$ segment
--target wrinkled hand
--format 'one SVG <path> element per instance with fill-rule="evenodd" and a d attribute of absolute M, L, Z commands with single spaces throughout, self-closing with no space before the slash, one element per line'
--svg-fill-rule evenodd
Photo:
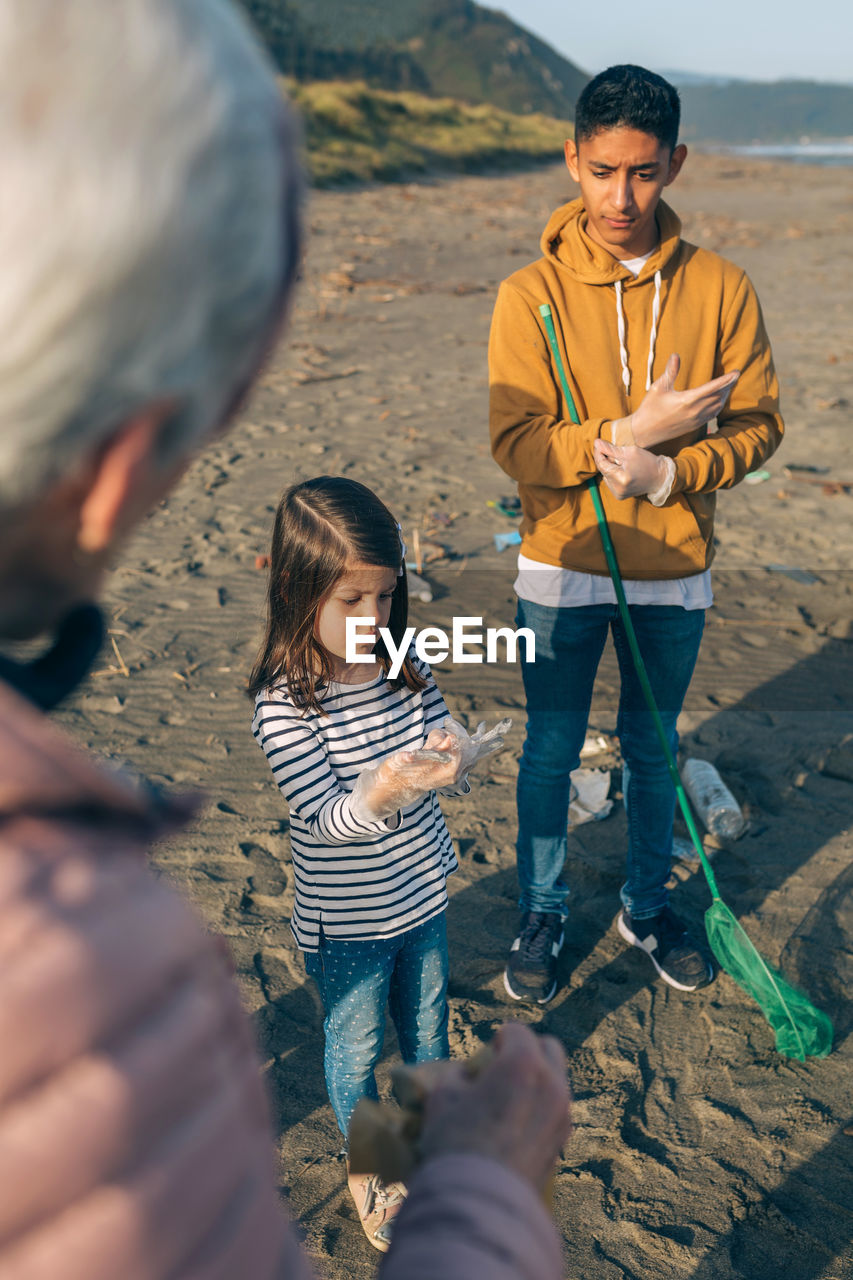
<path fill-rule="evenodd" d="M 620 424 L 628 426 L 635 445 L 647 449 L 652 446 L 675 438 L 703 425 L 715 418 L 722 410 L 732 389 L 740 375 L 739 371 L 733 371 L 692 389 L 676 392 L 674 385 L 680 366 L 680 357 L 673 353 L 669 358 L 664 373 L 652 384 L 638 408 L 628 418 L 618 420 Z"/>
<path fill-rule="evenodd" d="M 433 744 L 427 738 L 427 745 L 432 752 L 440 752 L 444 758 L 438 759 L 416 750 L 398 751 L 389 756 L 378 766 L 364 770 L 358 777 L 352 792 L 352 810 L 355 816 L 363 820 L 372 821 L 387 819 L 401 809 L 409 806 L 432 790 L 454 784 L 460 772 L 460 747 L 451 735 L 445 734 Z"/>
<path fill-rule="evenodd" d="M 502 1025 L 495 1036 L 493 1057 L 475 1078 L 466 1075 L 464 1062 L 428 1064 L 414 1072 L 425 1072 L 428 1082 L 420 1147 L 424 1159 L 452 1152 L 481 1155 L 496 1160 L 530 1182 L 541 1193 L 552 1174 L 555 1161 L 571 1131 L 570 1100 L 564 1052 L 555 1037 L 537 1035 L 518 1022 Z M 441 1070 L 428 1071 L 431 1065 Z"/>
<path fill-rule="evenodd" d="M 666 465 L 663 457 L 636 446 L 618 446 L 596 439 L 593 443 L 593 451 L 596 464 L 607 486 L 618 500 L 654 493 L 661 485 L 666 477 Z"/>

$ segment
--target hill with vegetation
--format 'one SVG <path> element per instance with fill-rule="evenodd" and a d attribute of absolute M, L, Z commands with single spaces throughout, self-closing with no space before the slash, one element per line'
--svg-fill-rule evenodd
<path fill-rule="evenodd" d="M 449 96 L 470 103 L 490 103 L 502 110 L 522 114 L 538 112 L 561 119 L 571 118 L 574 102 L 588 77 L 570 61 L 504 15 L 466 0 L 241 0 L 283 73 L 299 81 L 360 79 L 373 88 L 413 91 L 434 96 Z"/>
<path fill-rule="evenodd" d="M 420 94 L 373 89 L 362 82 L 314 82 L 306 84 L 286 80 L 287 91 L 301 112 L 306 139 L 307 164 L 315 185 L 372 179 L 401 179 L 431 170 L 472 171 L 488 167 L 516 167 L 558 160 L 572 124 L 538 114 L 516 115 L 487 104 L 466 104 L 453 99 L 437 99 Z"/>

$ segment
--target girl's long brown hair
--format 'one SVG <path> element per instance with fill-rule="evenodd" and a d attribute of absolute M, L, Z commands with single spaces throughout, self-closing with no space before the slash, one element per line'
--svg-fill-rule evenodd
<path fill-rule="evenodd" d="M 320 476 L 287 488 L 277 508 L 272 539 L 265 634 L 249 680 L 248 691 L 251 697 L 264 689 L 284 684 L 297 706 L 323 712 L 318 692 L 332 680 L 332 664 L 315 636 L 315 621 L 321 604 L 349 566 L 357 563 L 403 570 L 393 594 L 388 627 L 397 647 L 407 627 L 408 607 L 407 581 L 399 531 L 393 515 L 374 493 L 359 482 L 341 477 Z M 392 688 L 424 689 L 426 683 L 408 655 Z M 392 660 L 380 637 L 373 651 L 386 674 Z"/>

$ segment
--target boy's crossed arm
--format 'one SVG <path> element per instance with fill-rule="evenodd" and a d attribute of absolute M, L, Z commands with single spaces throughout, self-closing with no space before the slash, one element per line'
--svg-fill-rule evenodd
<path fill-rule="evenodd" d="M 611 426 L 611 444 L 600 438 L 593 441 L 593 453 L 597 467 L 611 492 L 619 499 L 648 496 L 658 505 L 667 499 L 672 490 L 676 474 L 675 464 L 671 458 L 650 452 L 651 448 L 703 426 L 721 412 L 740 374 L 735 370 L 694 388 L 676 392 L 674 385 L 680 366 L 680 357 L 675 353 L 669 356 L 664 373 L 653 382 L 639 406 L 631 415 L 613 422 Z"/>
<path fill-rule="evenodd" d="M 611 442 L 616 445 L 635 445 L 645 450 L 700 427 L 717 417 L 724 407 L 731 391 L 740 376 L 739 370 L 732 371 L 697 387 L 679 391 L 675 390 L 675 381 L 681 365 L 680 355 L 674 353 L 669 356 L 664 373 L 652 383 L 638 408 L 627 417 L 613 421 L 611 429 Z"/>
<path fill-rule="evenodd" d="M 552 358 L 535 318 L 513 288 L 503 285 L 498 297 L 490 337 L 492 454 L 502 469 L 519 483 L 559 489 L 586 482 L 598 471 L 607 477 L 601 462 L 609 465 L 614 483 L 626 489 L 616 495 L 623 498 L 652 492 L 663 482 L 663 460 L 651 454 L 643 458 L 599 451 L 603 442 L 638 447 L 637 454 L 697 429 L 716 417 L 722 410 L 740 375 L 736 369 L 696 387 L 677 392 L 673 386 L 681 364 L 678 354 L 670 355 L 665 371 L 652 385 L 633 414 L 616 420 L 593 415 L 578 425 L 558 417 Z M 611 469 L 628 465 L 628 471 L 616 476 Z"/>

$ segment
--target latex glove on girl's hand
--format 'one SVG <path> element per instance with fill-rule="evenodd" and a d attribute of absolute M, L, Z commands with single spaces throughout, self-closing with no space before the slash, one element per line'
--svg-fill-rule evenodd
<path fill-rule="evenodd" d="M 460 749 L 448 735 L 443 735 L 441 741 L 448 744 L 440 751 L 428 741 L 430 754 L 416 750 L 398 751 L 388 756 L 377 766 L 363 770 L 352 789 L 351 809 L 357 820 L 371 822 L 385 820 L 414 803 L 432 790 L 454 785 L 460 772 Z"/>
<path fill-rule="evenodd" d="M 425 747 L 458 752 L 459 766 L 458 774 L 454 784 L 440 788 L 442 795 L 465 795 L 471 790 L 466 777 L 469 770 L 478 762 L 502 748 L 507 733 L 512 723 L 511 719 L 500 720 L 492 729 L 486 730 L 486 722 L 480 722 L 474 734 L 470 736 L 462 724 L 447 716 L 442 729 L 432 730 L 426 741 Z"/>
<path fill-rule="evenodd" d="M 507 734 L 513 722 L 508 718 L 500 720 L 493 728 L 487 730 L 485 721 L 480 722 L 473 735 L 469 735 L 465 727 L 449 716 L 444 722 L 443 730 L 459 747 L 462 772 L 466 772 L 478 762 L 502 748 Z"/>
<path fill-rule="evenodd" d="M 669 473 L 669 459 L 662 455 L 657 455 L 637 446 L 617 446 L 597 438 L 593 443 L 593 452 L 596 465 L 610 491 L 619 500 L 641 496 L 654 495 L 665 486 Z"/>

